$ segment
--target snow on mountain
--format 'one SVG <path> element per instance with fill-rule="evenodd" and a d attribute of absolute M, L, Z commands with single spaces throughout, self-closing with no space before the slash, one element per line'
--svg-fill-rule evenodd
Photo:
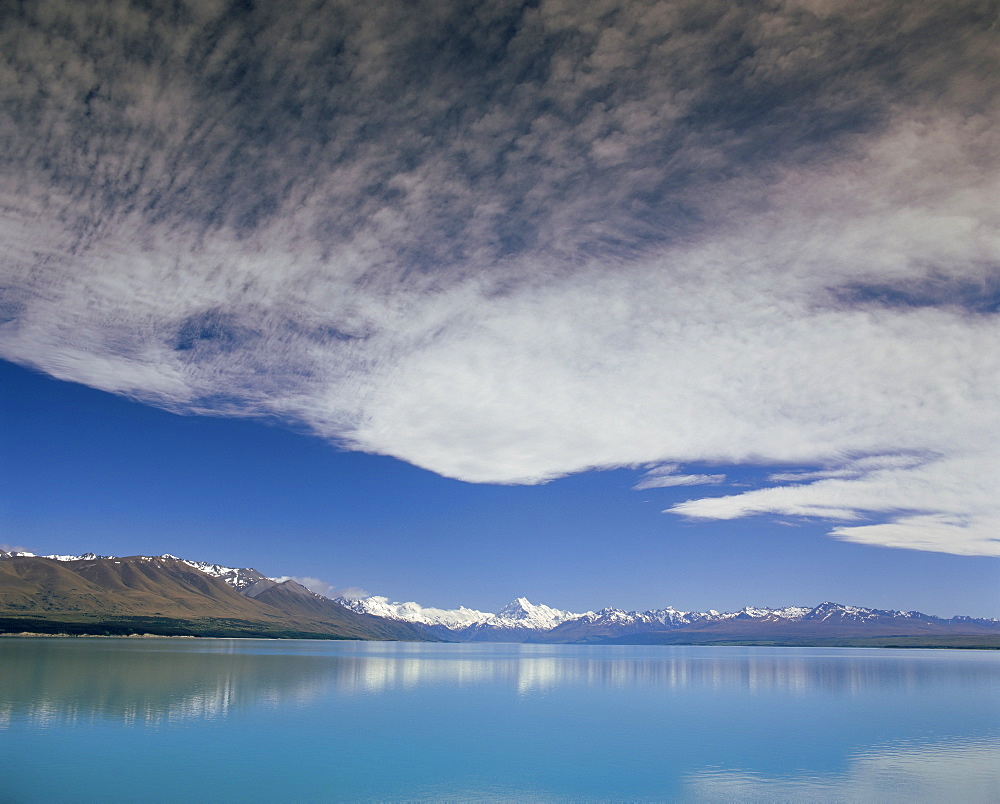
<path fill-rule="evenodd" d="M 574 613 L 531 602 L 519 596 L 495 613 L 481 611 L 462 606 L 456 609 L 425 607 L 415 602 L 392 602 L 385 596 L 372 596 L 359 599 L 336 598 L 335 602 L 356 612 L 425 626 L 440 634 L 452 634 L 459 639 L 494 638 L 488 634 L 546 633 L 558 628 L 557 634 L 568 629 L 602 629 L 606 634 L 618 631 L 668 630 L 693 624 L 726 620 L 785 621 L 875 622 L 890 619 L 941 623 L 948 622 L 967 622 L 993 626 L 999 622 L 993 618 L 954 617 L 949 620 L 915 611 L 883 610 L 826 602 L 814 607 L 792 606 L 777 608 L 747 606 L 738 611 L 721 613 L 712 609 L 702 612 L 685 612 L 672 607 L 638 612 L 608 607 L 595 612 Z M 246 596 L 253 597 L 281 583 L 251 568 L 240 568 L 180 558 L 169 553 L 158 556 L 142 556 L 148 560 L 175 560 L 225 582 Z M 86 561 L 118 558 L 89 552 L 79 555 L 39 555 L 26 551 L 0 551 L 0 559 L 41 557 L 61 561 Z"/>
<path fill-rule="evenodd" d="M 713 612 L 708 613 L 712 619 L 726 620 L 727 619 L 779 620 L 800 621 L 814 609 L 807 607 L 790 606 L 779 609 L 764 608 L 753 606 L 747 606 L 740 611 L 723 613 Z"/>
<path fill-rule="evenodd" d="M 168 554 L 163 554 L 158 558 L 173 559 L 213 577 L 219 578 L 237 590 L 249 596 L 254 596 L 253 592 L 260 592 L 278 582 L 274 579 L 268 578 L 258 571 L 251 568 L 237 568 L 224 566 L 216 563 L 201 562 L 184 559 Z"/>
<path fill-rule="evenodd" d="M 60 561 L 74 561 L 104 559 L 113 559 L 118 557 L 107 555 L 100 555 L 93 553 L 87 553 L 79 555 L 52 555 L 38 556 L 33 553 L 25 551 L 12 551 L 8 552 L 0 552 L 0 558 L 27 557 L 39 557 L 52 559 Z"/>
<path fill-rule="evenodd" d="M 158 556 L 140 556 L 139 558 L 150 561 L 164 559 L 177 561 L 211 576 L 219 578 L 243 594 L 252 597 L 267 588 L 276 584 L 277 580 L 268 578 L 253 568 L 233 568 L 214 563 L 194 561 L 180 558 L 168 553 Z M 117 556 L 96 554 L 89 552 L 79 555 L 46 555 L 41 557 L 64 562 L 119 558 Z M 29 557 L 40 557 L 26 551 L 0 552 L 0 558 Z"/>
<path fill-rule="evenodd" d="M 519 597 L 509 603 L 483 624 L 496 628 L 523 628 L 539 630 L 549 630 L 564 622 L 578 618 L 583 615 L 563 611 L 544 605 L 535 605 L 523 597 Z"/>
<path fill-rule="evenodd" d="M 457 630 L 488 621 L 496 615 L 464 607 L 456 609 L 442 609 L 422 606 L 414 602 L 391 602 L 385 596 L 372 596 L 361 599 L 336 598 L 336 602 L 356 612 L 425 625 L 442 626 L 450 630 Z"/>
<path fill-rule="evenodd" d="M 337 602 L 357 612 L 431 626 L 442 626 L 452 631 L 459 631 L 467 628 L 549 630 L 563 622 L 576 618 L 582 615 L 563 611 L 543 605 L 536 605 L 522 597 L 516 598 L 496 613 L 484 612 L 464 607 L 456 609 L 441 609 L 422 606 L 414 602 L 390 602 L 387 597 L 374 596 L 360 599 L 337 598 Z"/>
<path fill-rule="evenodd" d="M 676 628 L 698 622 L 735 619 L 780 620 L 797 621 L 813 610 L 807 607 L 789 607 L 774 609 L 748 606 L 739 611 L 721 613 L 712 609 L 706 612 L 684 612 L 669 606 L 663 609 L 649 610 L 643 612 L 629 611 L 608 607 L 595 612 L 567 616 L 561 621 L 571 625 L 591 625 L 605 627 L 623 627 L 638 626 Z"/>
<path fill-rule="evenodd" d="M 45 558 L 49 558 L 61 561 L 73 561 L 107 559 L 114 559 L 118 556 L 105 555 L 101 555 L 90 552 L 75 556 L 52 555 L 44 556 Z"/>
<path fill-rule="evenodd" d="M 530 631 L 544 633 L 562 626 L 561 631 L 568 629 L 621 629 L 626 632 L 680 628 L 691 624 L 730 620 L 778 621 L 795 622 L 810 620 L 872 621 L 888 618 L 928 620 L 938 619 L 916 612 L 886 611 L 826 602 L 817 607 L 791 606 L 776 608 L 749 606 L 734 612 L 721 612 L 711 609 L 704 612 L 688 612 L 669 607 L 641 612 L 629 611 L 608 607 L 595 612 L 574 613 L 534 604 L 520 596 L 494 614 L 463 607 L 449 610 L 423 607 L 415 602 L 399 603 L 391 602 L 385 597 L 374 596 L 355 600 L 339 598 L 336 602 L 358 612 L 430 626 L 444 627 L 460 638 L 478 638 L 490 632 Z"/>
<path fill-rule="evenodd" d="M 596 612 L 587 612 L 568 622 L 574 623 L 607 626 L 624 626 L 641 625 L 674 627 L 688 624 L 705 616 L 699 613 L 683 612 L 670 607 L 663 609 L 638 612 L 607 607 Z"/>
<path fill-rule="evenodd" d="M 494 614 L 466 608 L 447 610 L 421 607 L 418 603 L 393 603 L 384 597 L 371 597 L 358 600 L 337 599 L 339 603 L 355 611 L 419 624 L 432 629 L 437 633 L 461 640 L 494 640 L 519 641 L 523 639 L 547 641 L 561 639 L 585 640 L 591 636 L 598 637 L 677 629 L 687 626 L 726 621 L 749 621 L 774 623 L 828 620 L 832 622 L 883 622 L 887 619 L 934 622 L 945 621 L 917 612 L 886 611 L 826 602 L 816 607 L 794 606 L 775 608 L 751 606 L 732 612 L 688 612 L 669 607 L 641 612 L 623 610 L 610 607 L 594 612 L 574 613 L 534 604 L 522 597 L 516 599 Z M 988 625 L 990 621 L 978 621 Z"/>
<path fill-rule="evenodd" d="M 818 621 L 835 620 L 849 622 L 861 622 L 879 619 L 899 619 L 932 622 L 942 622 L 941 618 L 916 611 L 903 612 L 894 610 L 882 610 L 859 607 L 828 602 L 824 602 L 808 612 L 804 619 Z"/>

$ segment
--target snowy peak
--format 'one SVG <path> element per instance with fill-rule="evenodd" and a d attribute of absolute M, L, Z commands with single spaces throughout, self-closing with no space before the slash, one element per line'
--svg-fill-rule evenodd
<path fill-rule="evenodd" d="M 900 619 L 930 622 L 941 622 L 940 618 L 915 611 L 905 612 L 893 610 L 882 610 L 839 604 L 827 601 L 809 611 L 803 618 L 804 620 L 822 621 L 862 622 L 889 619 Z"/>
<path fill-rule="evenodd" d="M 760 620 L 778 621 L 776 620 L 798 621 L 807 616 L 813 609 L 806 607 L 792 606 L 776 609 L 753 606 L 747 606 L 736 612 L 728 612 L 721 614 L 712 610 L 701 616 L 713 619 Z"/>
<path fill-rule="evenodd" d="M 543 630 L 548 630 L 566 621 L 577 618 L 583 615 L 563 611 L 543 605 L 535 605 L 523 597 L 519 597 L 506 605 L 484 624 L 491 627 L 510 628 L 527 628 Z"/>
<path fill-rule="evenodd" d="M 735 628 L 757 628 L 769 624 L 782 627 L 786 623 L 820 623 L 873 627 L 893 622 L 902 627 L 936 627 L 950 623 L 996 629 L 999 620 L 964 616 L 945 619 L 915 611 L 882 610 L 841 604 L 827 601 L 815 607 L 791 606 L 772 608 L 749 605 L 735 612 L 720 612 L 712 609 L 702 612 L 680 611 L 671 606 L 640 612 L 607 607 L 594 612 L 574 613 L 531 602 L 526 597 L 517 597 L 494 614 L 470 608 L 443 609 L 423 606 L 415 602 L 391 602 L 388 597 L 373 596 L 360 599 L 337 598 L 334 602 L 355 612 L 420 625 L 447 639 L 472 640 L 546 640 L 571 633 L 583 638 L 595 635 L 611 636 L 669 631 L 689 626 L 714 628 L 728 621 Z M 217 563 L 194 561 L 166 553 L 158 556 L 131 557 L 152 562 L 177 562 L 221 580 L 246 597 L 255 598 L 279 586 L 286 593 L 295 593 L 303 597 L 330 600 L 286 578 L 269 578 L 253 568 L 231 567 Z M 117 557 L 89 552 L 78 555 L 37 555 L 27 551 L 0 551 L 0 559 L 41 558 L 63 562 L 95 561 Z"/>
<path fill-rule="evenodd" d="M 335 601 L 356 612 L 425 625 L 443 627 L 453 632 L 475 629 L 479 631 L 515 629 L 547 631 L 566 621 L 581 616 L 542 605 L 535 605 L 523 597 L 516 598 L 494 614 L 464 607 L 456 609 L 442 609 L 422 606 L 414 602 L 392 602 L 384 596 L 373 596 L 361 599 L 351 599 L 339 598 Z"/>
<path fill-rule="evenodd" d="M 49 555 L 44 557 L 55 559 L 61 561 L 85 561 L 104 559 L 113 559 L 118 558 L 115 556 L 94 554 L 96 553 L 91 552 L 76 556 Z"/>
<path fill-rule="evenodd" d="M 239 568 L 229 567 L 214 563 L 201 562 L 178 558 L 169 554 L 164 554 L 158 558 L 178 561 L 213 577 L 219 578 L 237 590 L 246 594 L 252 587 L 259 592 L 274 585 L 276 581 L 251 568 Z"/>
<path fill-rule="evenodd" d="M 116 559 L 118 556 L 104 555 L 100 555 L 90 552 L 79 555 L 50 555 L 38 556 L 32 552 L 24 551 L 0 551 L 0 559 L 25 557 L 30 558 L 46 558 L 64 562 L 93 560 L 104 559 Z"/>
<path fill-rule="evenodd" d="M 157 556 L 138 556 L 143 561 L 177 561 L 211 576 L 220 579 L 247 596 L 254 597 L 266 588 L 275 585 L 276 581 L 251 568 L 237 568 L 224 566 L 220 564 L 183 559 L 168 553 Z M 106 559 L 117 559 L 117 556 L 96 554 L 89 552 L 79 555 L 48 555 L 40 557 L 64 562 L 87 561 Z M 34 554 L 25 551 L 0 552 L 0 559 L 22 557 L 39 557 Z"/>
<path fill-rule="evenodd" d="M 414 602 L 390 602 L 388 598 L 383 596 L 373 596 L 361 599 L 336 598 L 336 602 L 356 612 L 398 620 L 432 626 L 441 626 L 450 630 L 457 630 L 485 622 L 495 616 L 491 613 L 463 607 L 456 609 L 442 609 L 422 606 Z"/>
<path fill-rule="evenodd" d="M 500 609 L 495 616 L 506 619 L 525 619 L 529 618 L 535 614 L 541 609 L 553 610 L 545 606 L 536 606 L 532 604 L 525 597 L 518 597 Z"/>
<path fill-rule="evenodd" d="M 669 630 L 692 625 L 726 621 L 772 623 L 814 621 L 873 622 L 887 617 L 934 621 L 938 619 L 915 612 L 905 613 L 862 608 L 827 602 L 816 607 L 792 606 L 773 608 L 750 605 L 732 613 L 709 610 L 702 612 L 690 612 L 678 610 L 671 606 L 642 612 L 628 611 L 612 607 L 581 613 L 567 612 L 541 604 L 534 604 L 524 597 L 517 597 L 494 614 L 466 608 L 448 610 L 425 608 L 414 602 L 394 603 L 385 598 L 376 596 L 358 600 L 337 599 L 340 604 L 355 611 L 430 626 L 443 626 L 461 638 L 479 638 L 487 632 L 547 632 L 562 626 L 559 631 L 591 626 L 603 629 L 625 629 L 629 632 L 652 630 Z"/>

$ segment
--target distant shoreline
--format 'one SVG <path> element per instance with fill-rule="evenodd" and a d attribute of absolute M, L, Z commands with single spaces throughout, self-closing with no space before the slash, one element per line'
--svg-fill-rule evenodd
<path fill-rule="evenodd" d="M 177 638 L 186 639 L 195 639 L 204 638 L 193 635 L 167 635 L 147 633 L 137 634 L 87 634 L 49 633 L 21 631 L 23 632 L 12 632 L 0 633 L 0 638 L 37 637 L 76 638 L 110 638 L 114 639 L 155 638 L 173 639 Z"/>
<path fill-rule="evenodd" d="M 943 644 L 839 644 L 835 645 L 819 642 L 803 644 L 785 644 L 754 642 L 734 642 L 719 643 L 673 643 L 666 645 L 631 643 L 504 643 L 495 642 L 481 643 L 470 642 L 438 643 L 443 644 L 525 644 L 573 647 L 700 647 L 716 648 L 739 647 L 795 648 L 829 648 L 919 650 L 974 650 L 995 651 L 1000 650 L 1000 645 L 971 644 L 967 645 Z M 315 638 L 280 637 L 248 637 L 143 633 L 139 634 L 90 634 L 48 633 L 23 631 L 0 633 L 0 638 L 43 638 L 128 639 L 176 639 L 199 640 L 218 639 L 233 640 L 306 641 L 336 642 L 345 641 L 381 642 L 398 642 L 402 640 L 347 640 Z"/>

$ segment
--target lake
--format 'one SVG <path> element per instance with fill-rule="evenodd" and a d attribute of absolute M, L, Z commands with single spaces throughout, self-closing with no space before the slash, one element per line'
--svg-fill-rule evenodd
<path fill-rule="evenodd" d="M 0 640 L 0 802 L 102 801 L 819 801 L 1000 801 L 1000 653 L 984 651 L 703 647 L 444 644 L 200 639 L 9 638 Z"/>

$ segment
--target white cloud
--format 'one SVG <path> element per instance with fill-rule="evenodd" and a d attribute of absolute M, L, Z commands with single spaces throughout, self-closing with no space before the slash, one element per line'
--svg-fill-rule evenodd
<path fill-rule="evenodd" d="M 167 51 L 142 64 L 92 32 L 73 4 L 48 8 L 68 17 L 58 42 L 26 23 L 9 26 L 0 77 L 11 98 L 0 173 L 0 238 L 4 244 L 0 355 L 62 377 L 181 411 L 286 417 L 351 448 L 384 453 L 469 482 L 532 483 L 587 469 L 674 463 L 823 467 L 771 476 L 775 487 L 683 503 L 670 510 L 691 517 L 727 519 L 763 513 L 845 519 L 835 537 L 899 547 L 994 555 L 1000 507 L 994 446 L 1000 427 L 1000 329 L 996 324 L 1000 255 L 1000 115 L 986 76 L 995 74 L 989 31 L 969 7 L 847 3 L 853 13 L 829 16 L 794 2 L 757 15 L 723 2 L 707 26 L 672 4 L 628 3 L 613 20 L 594 4 L 574 11 L 544 1 L 537 9 L 483 8 L 512 26 L 462 23 L 485 62 L 471 65 L 445 23 L 469 17 L 459 5 L 417 19 L 386 3 L 374 11 L 341 7 L 344 25 L 301 24 L 309 9 L 293 5 L 249 39 L 234 35 L 207 48 L 200 18 L 161 33 Z M 722 475 L 649 474 L 637 488 L 724 482 Z M 173 25 L 131 8 L 135 27 Z M 249 95 L 232 86 L 241 68 L 257 82 Z M 507 43 L 490 40 L 496 30 L 517 31 Z"/>
<path fill-rule="evenodd" d="M 835 527 L 830 535 L 851 542 L 968 555 L 1000 555 L 1000 519 L 996 504 L 996 478 L 1000 476 L 1000 462 L 986 444 L 981 452 L 970 451 L 962 457 L 932 458 L 915 467 L 902 460 L 896 466 L 872 463 L 867 471 L 859 469 L 857 462 L 810 483 L 753 490 L 729 496 L 691 500 L 673 506 L 669 511 L 689 517 L 725 520 L 764 513 L 856 521 L 881 514 L 891 521 L 875 524 L 848 524 Z"/>
<path fill-rule="evenodd" d="M 678 474 L 680 468 L 675 464 L 668 464 L 647 471 L 644 477 L 632 488 L 636 490 L 691 485 L 707 485 L 723 483 L 726 476 L 722 474 Z"/>

